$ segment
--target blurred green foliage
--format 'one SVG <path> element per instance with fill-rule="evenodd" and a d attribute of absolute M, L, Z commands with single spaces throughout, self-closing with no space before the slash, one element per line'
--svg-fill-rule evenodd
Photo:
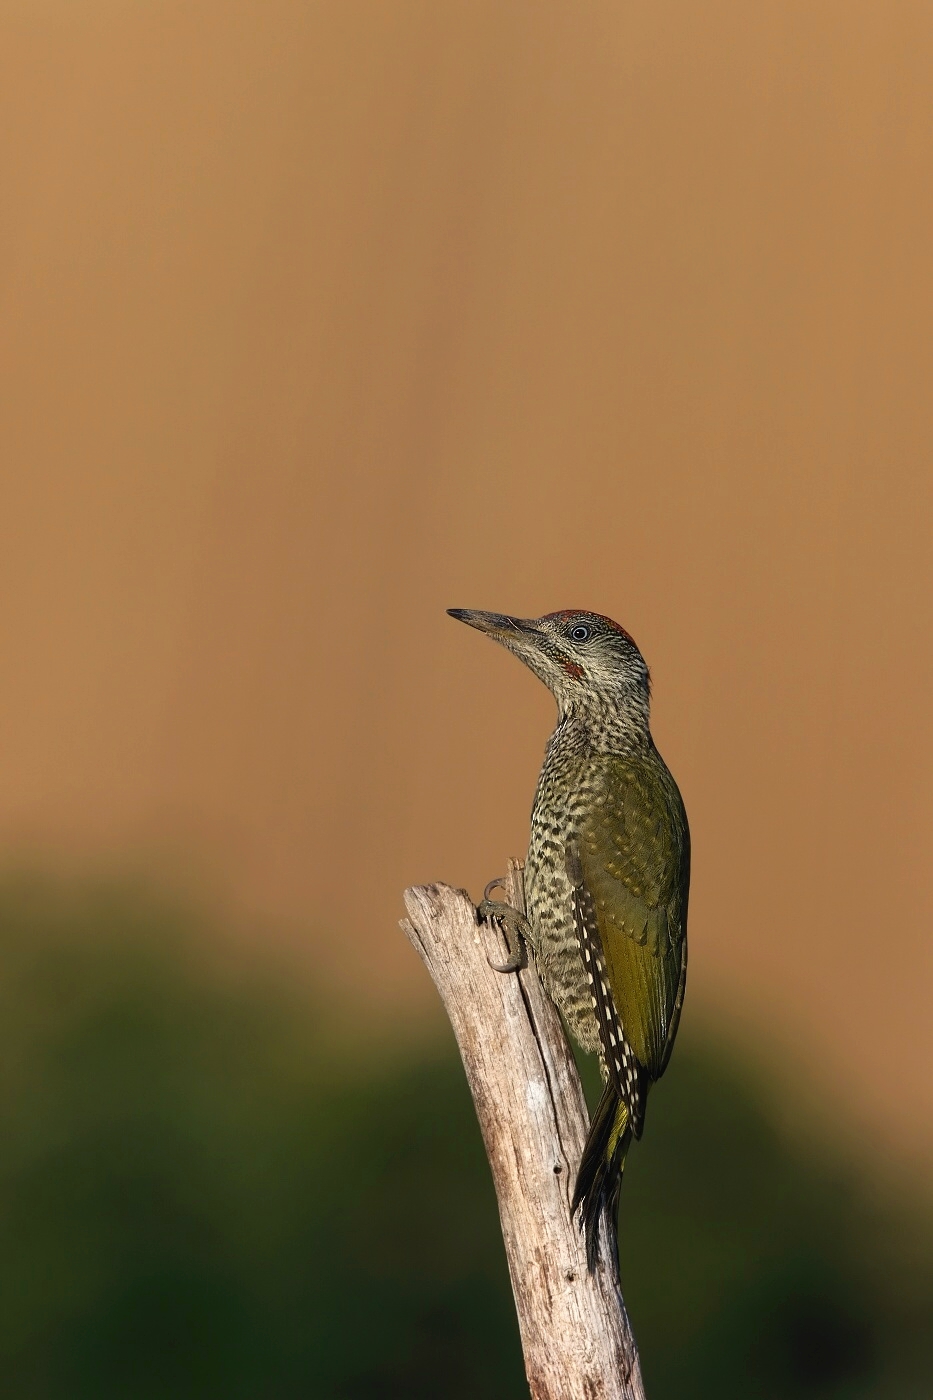
<path fill-rule="evenodd" d="M 19 880 L 0 889 L 0 1392 L 13 1400 L 141 1400 L 194 1397 L 496 1400 L 527 1395 L 491 1183 L 460 1066 L 454 1053 L 344 1052 L 301 978 L 277 978 L 177 913 L 130 890 L 108 892 Z M 845 1167 L 833 1169 L 781 1135 L 760 1088 L 709 1047 L 685 1040 L 653 1102 L 646 1139 L 632 1155 L 623 1192 L 622 1270 L 652 1400 L 748 1397 L 916 1397 L 933 1395 L 933 1256 L 922 1209 L 889 1218 Z"/>

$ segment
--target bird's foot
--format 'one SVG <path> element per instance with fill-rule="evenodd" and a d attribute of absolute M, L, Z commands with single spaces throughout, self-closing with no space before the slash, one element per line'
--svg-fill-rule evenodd
<path fill-rule="evenodd" d="M 480 921 L 495 923 L 501 930 L 508 946 L 509 956 L 503 964 L 494 963 L 487 957 L 490 967 L 497 972 L 508 973 L 515 971 L 523 964 L 524 956 L 521 944 L 522 939 L 530 941 L 531 927 L 525 915 L 506 902 L 495 901 L 489 898 L 490 892 L 497 887 L 502 887 L 502 881 L 497 879 L 490 882 L 486 887 L 483 900 L 478 907 Z"/>

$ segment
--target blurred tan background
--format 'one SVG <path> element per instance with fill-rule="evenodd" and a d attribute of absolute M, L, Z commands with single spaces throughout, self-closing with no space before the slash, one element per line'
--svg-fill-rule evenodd
<path fill-rule="evenodd" d="M 634 633 L 654 671 L 656 738 L 684 790 L 695 838 L 690 1003 L 753 1028 L 879 1148 L 933 1161 L 930 641 L 933 12 L 922 0 L 535 5 L 509 0 L 145 3 L 8 0 L 0 14 L 0 220 L 2 752 L 0 827 L 5 863 L 139 869 L 198 884 L 267 937 L 301 941 L 326 979 L 362 988 L 382 1015 L 431 1014 L 433 993 L 397 928 L 403 885 L 438 878 L 479 890 L 526 841 L 528 810 L 553 705 L 512 659 L 444 617 L 451 604 L 534 614 L 573 605 L 609 612 Z"/>

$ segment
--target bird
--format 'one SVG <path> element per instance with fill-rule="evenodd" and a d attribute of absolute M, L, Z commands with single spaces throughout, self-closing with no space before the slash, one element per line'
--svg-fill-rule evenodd
<path fill-rule="evenodd" d="M 570 1205 L 584 1232 L 588 1269 L 597 1267 L 599 1219 L 608 1216 L 618 1272 L 616 1229 L 622 1172 L 631 1141 L 642 1136 L 648 1091 L 666 1070 L 678 1028 L 686 984 L 690 839 L 688 821 L 679 788 L 654 743 L 650 728 L 650 673 L 631 634 L 607 616 L 586 610 L 562 610 L 531 619 L 467 609 L 448 609 L 449 615 L 489 636 L 521 660 L 551 691 L 557 704 L 557 724 L 548 742 L 532 806 L 530 837 L 524 874 L 526 914 L 488 896 L 499 881 L 490 881 L 479 909 L 481 919 L 494 921 L 504 932 L 510 955 L 495 970 L 509 973 L 523 964 L 522 942 L 529 945 L 539 977 L 581 1050 L 597 1054 L 604 1087 L 589 1127 Z"/>

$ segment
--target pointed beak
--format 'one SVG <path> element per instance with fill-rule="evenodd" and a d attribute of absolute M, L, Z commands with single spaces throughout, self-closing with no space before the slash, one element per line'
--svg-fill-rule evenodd
<path fill-rule="evenodd" d="M 466 609 L 448 609 L 448 615 L 489 635 L 499 641 L 507 643 L 526 639 L 531 640 L 539 634 L 533 620 L 516 618 L 502 614 Z"/>

